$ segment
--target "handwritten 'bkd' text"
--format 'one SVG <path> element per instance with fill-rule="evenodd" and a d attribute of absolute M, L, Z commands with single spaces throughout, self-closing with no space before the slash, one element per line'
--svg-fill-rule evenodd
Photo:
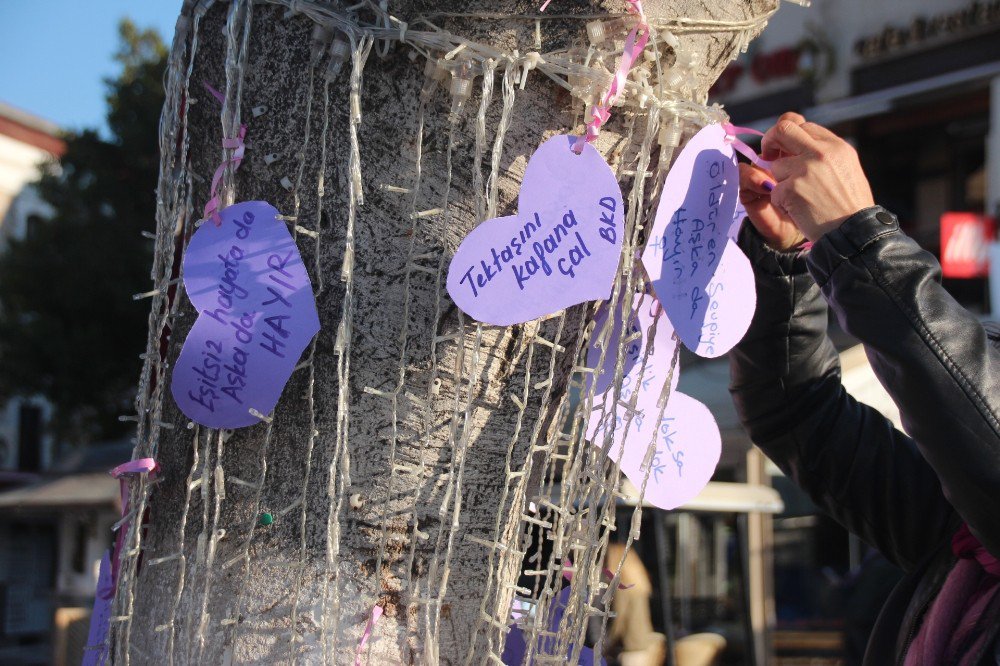
<path fill-rule="evenodd" d="M 537 275 L 547 277 L 557 272 L 574 280 L 586 267 L 585 262 L 593 254 L 579 228 L 588 221 L 579 221 L 571 208 L 562 216 L 562 220 L 552 223 L 550 232 L 546 233 L 545 224 L 538 213 L 534 213 L 533 220 L 526 221 L 507 244 L 500 248 L 491 247 L 490 257 L 479 260 L 479 265 L 471 264 L 458 283 L 468 285 L 474 297 L 478 297 L 483 289 L 508 267 L 513 273 L 516 285 L 523 291 L 527 282 Z M 616 225 L 617 200 L 613 197 L 603 197 L 598 201 L 602 210 L 599 219 L 591 223 L 597 225 L 597 231 L 600 238 L 612 245 L 616 244 L 618 231 Z"/>

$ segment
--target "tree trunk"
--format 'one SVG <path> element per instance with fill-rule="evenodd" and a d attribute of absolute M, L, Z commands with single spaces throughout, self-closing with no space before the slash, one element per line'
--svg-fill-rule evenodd
<path fill-rule="evenodd" d="M 214 3 L 201 17 L 188 0 L 173 48 L 161 140 L 162 156 L 154 300 L 147 357 L 140 388 L 137 456 L 154 455 L 161 468 L 156 482 L 139 479 L 132 486 L 132 503 L 147 520 L 144 532 L 131 521 L 116 600 L 113 651 L 122 663 L 351 663 L 373 605 L 385 608 L 365 652 L 367 663 L 482 663 L 498 650 L 520 568 L 526 508 L 544 456 L 551 454 L 589 313 L 584 305 L 536 322 L 504 328 L 477 324 L 462 315 L 443 290 L 449 260 L 464 236 L 484 219 L 513 212 L 527 159 L 545 137 L 581 131 L 583 103 L 538 71 L 530 71 L 523 86 L 513 84 L 522 68 L 500 59 L 477 66 L 473 95 L 452 124 L 447 80 L 421 105 L 425 57 L 408 44 L 358 41 L 339 75 L 327 82 L 328 53 L 312 56 L 316 20 L 345 13 L 344 5 L 285 1 Z M 223 194 L 226 201 L 266 200 L 294 219 L 298 244 L 313 281 L 322 328 L 283 392 L 272 421 L 231 432 L 192 427 L 169 398 L 170 368 L 196 315 L 181 288 L 169 285 L 220 160 L 222 135 L 232 136 L 241 119 L 248 126 L 246 158 L 236 175 L 227 174 Z M 429 31 L 421 16 L 453 34 L 506 53 L 551 52 L 586 42 L 583 17 L 625 11 L 621 1 L 555 0 L 536 29 L 539 0 L 417 1 L 388 7 L 412 31 Z M 619 176 L 632 222 L 654 208 L 630 174 L 653 153 L 645 109 L 619 107 L 595 144 Z M 746 32 L 678 31 L 681 47 L 703 55 L 692 99 L 703 103 L 708 88 L 741 45 Z M 645 10 L 652 22 L 676 18 L 742 20 L 773 8 L 771 0 L 728 2 L 647 0 Z M 227 102 L 221 109 L 201 85 L 204 81 L 224 91 Z M 375 13 L 363 7 L 358 21 L 374 23 Z M 485 17 L 445 16 L 442 11 L 489 14 Z M 664 68 L 674 56 L 660 43 Z M 261 525 L 260 514 L 273 514 L 273 524 Z"/>

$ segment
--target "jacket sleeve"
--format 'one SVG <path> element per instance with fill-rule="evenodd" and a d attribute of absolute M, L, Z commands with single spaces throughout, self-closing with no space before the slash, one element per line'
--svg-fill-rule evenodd
<path fill-rule="evenodd" d="M 935 472 L 921 456 L 913 442 L 877 411 L 854 400 L 842 386 L 839 357 L 827 335 L 828 307 L 802 256 L 771 251 L 749 223 L 744 225 L 739 241 L 754 267 L 758 301 L 754 319 L 745 337 L 730 354 L 732 393 L 737 411 L 752 440 L 826 512 L 906 571 L 913 568 L 950 534 L 956 518 L 943 495 Z"/>
<path fill-rule="evenodd" d="M 903 424 L 938 477 L 946 497 L 971 530 L 994 556 L 1000 555 L 1000 353 L 991 344 L 981 323 L 943 290 L 939 263 L 900 230 L 895 216 L 878 206 L 861 211 L 815 244 L 806 263 L 837 316 L 843 328 L 864 344 L 873 369 L 900 409 Z"/>

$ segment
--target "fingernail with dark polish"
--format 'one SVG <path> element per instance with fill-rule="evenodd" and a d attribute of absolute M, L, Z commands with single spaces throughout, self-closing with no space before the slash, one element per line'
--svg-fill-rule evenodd
<path fill-rule="evenodd" d="M 762 186 L 765 190 L 769 192 L 773 191 L 775 184 L 769 181 L 763 181 Z"/>

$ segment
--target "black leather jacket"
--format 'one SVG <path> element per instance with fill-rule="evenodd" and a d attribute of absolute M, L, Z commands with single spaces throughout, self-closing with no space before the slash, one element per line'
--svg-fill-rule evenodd
<path fill-rule="evenodd" d="M 771 251 L 748 222 L 741 231 L 740 244 L 755 267 L 758 306 L 749 332 L 730 355 L 733 399 L 752 440 L 825 511 L 907 572 L 884 605 L 869 642 L 864 663 L 874 666 L 901 663 L 922 617 L 954 562 L 949 541 L 963 520 L 992 554 L 1000 557 L 1000 355 L 991 334 L 941 287 L 939 263 L 900 230 L 895 216 L 878 206 L 860 211 L 816 243 L 805 256 Z M 854 400 L 841 385 L 839 357 L 826 334 L 829 303 L 843 328 L 863 343 L 874 371 L 899 408 L 908 437 L 875 410 Z M 997 664 L 995 641 L 998 622 L 993 623 L 994 637 L 978 663 Z M 1000 620 L 1000 603 L 986 611 Z"/>

